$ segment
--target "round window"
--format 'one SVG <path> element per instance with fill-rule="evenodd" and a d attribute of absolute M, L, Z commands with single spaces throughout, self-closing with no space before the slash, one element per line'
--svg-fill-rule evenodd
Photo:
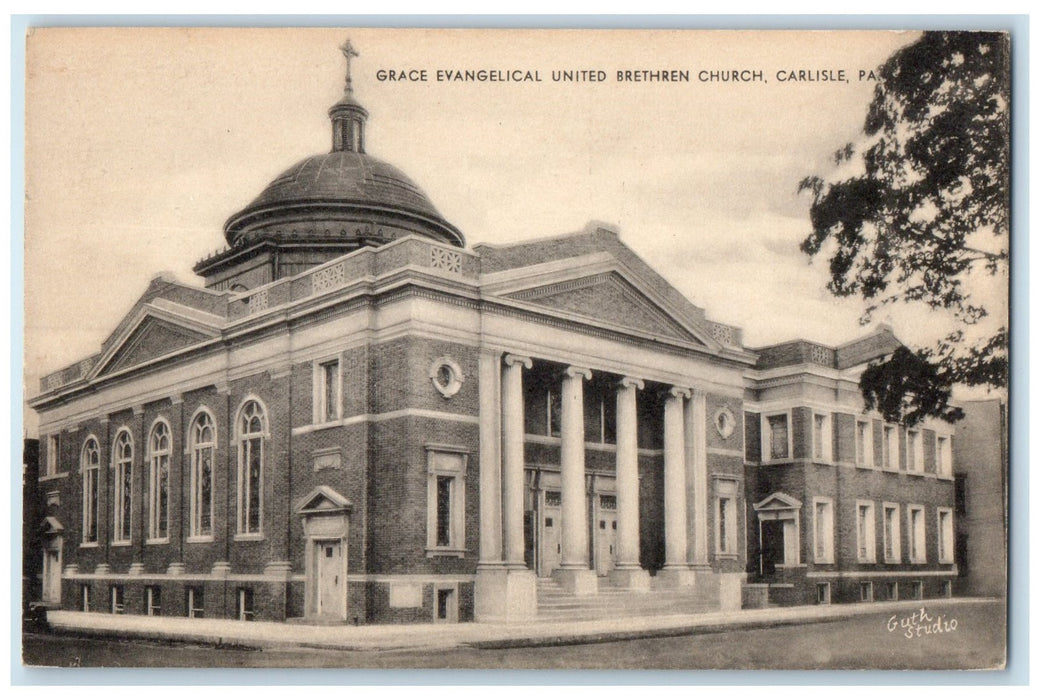
<path fill-rule="evenodd" d="M 457 363 L 449 357 L 445 356 L 436 359 L 430 366 L 429 376 L 434 386 L 445 398 L 449 398 L 458 392 L 464 380 L 461 369 Z"/>
<path fill-rule="evenodd" d="M 736 426 L 735 416 L 727 406 L 715 413 L 714 421 L 716 430 L 723 438 L 727 438 L 733 433 Z"/>

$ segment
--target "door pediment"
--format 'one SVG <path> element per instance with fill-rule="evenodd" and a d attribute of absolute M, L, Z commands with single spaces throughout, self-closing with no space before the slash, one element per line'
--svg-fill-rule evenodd
<path fill-rule="evenodd" d="M 327 485 L 323 485 L 316 488 L 297 502 L 296 511 L 298 515 L 305 516 L 342 514 L 349 513 L 352 509 L 352 503 L 346 498 Z"/>
<path fill-rule="evenodd" d="M 802 505 L 800 501 L 782 492 L 775 492 L 752 506 L 756 511 L 761 512 L 799 510 Z"/>

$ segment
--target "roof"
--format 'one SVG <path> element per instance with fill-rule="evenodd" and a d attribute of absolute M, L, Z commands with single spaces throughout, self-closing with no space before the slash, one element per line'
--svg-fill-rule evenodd
<path fill-rule="evenodd" d="M 278 219 L 280 214 L 305 207 L 310 210 L 340 212 L 352 211 L 362 213 L 366 210 L 401 214 L 426 221 L 462 246 L 462 236 L 439 213 L 423 191 L 399 169 L 368 154 L 351 151 L 335 151 L 309 157 L 297 163 L 278 176 L 247 207 L 230 217 L 225 225 L 225 235 L 231 244 L 257 223 L 267 223 Z"/>

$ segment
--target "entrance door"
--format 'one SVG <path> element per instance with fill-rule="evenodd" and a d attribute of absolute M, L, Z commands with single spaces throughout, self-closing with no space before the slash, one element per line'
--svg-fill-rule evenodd
<path fill-rule="evenodd" d="M 562 503 L 560 491 L 545 491 L 542 495 L 542 505 L 539 522 L 540 529 L 539 546 L 538 576 L 545 577 L 550 576 L 554 570 L 558 569 L 562 560 L 561 519 L 561 507 Z"/>
<path fill-rule="evenodd" d="M 342 618 L 344 614 L 344 593 L 346 583 L 343 562 L 343 546 L 340 540 L 315 541 L 316 567 L 318 574 L 317 582 L 316 611 L 318 615 L 338 618 Z"/>
<path fill-rule="evenodd" d="M 43 586 L 42 595 L 44 600 L 48 602 L 56 602 L 60 601 L 61 595 L 61 573 L 60 550 L 51 548 L 43 550 Z"/>
<path fill-rule="evenodd" d="M 766 576 L 775 574 L 776 565 L 785 563 L 785 555 L 784 522 L 780 520 L 764 520 L 760 522 L 761 542 L 761 559 L 760 568 L 761 574 Z"/>
<path fill-rule="evenodd" d="M 614 569 L 616 558 L 616 539 L 617 529 L 616 496 L 612 495 L 600 494 L 598 500 L 595 516 L 596 520 L 594 529 L 595 547 L 595 568 L 599 576 L 607 576 Z"/>

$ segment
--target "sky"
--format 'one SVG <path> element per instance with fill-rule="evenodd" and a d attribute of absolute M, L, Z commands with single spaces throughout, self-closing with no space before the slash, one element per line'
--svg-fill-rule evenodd
<path fill-rule="evenodd" d="M 833 151 L 858 137 L 875 83 L 857 79 L 917 36 L 911 32 L 387 30 L 358 29 L 45 29 L 29 36 L 26 93 L 25 364 L 27 396 L 38 393 L 38 377 L 93 354 L 160 271 L 198 284 L 191 267 L 224 244 L 222 222 L 249 203 L 277 175 L 308 155 L 330 150 L 328 108 L 342 96 L 345 61 L 338 48 L 348 36 L 360 54 L 353 62 L 354 94 L 369 111 L 365 150 L 405 171 L 472 244 L 511 242 L 580 230 L 590 219 L 614 224 L 626 244 L 715 320 L 743 327 L 745 346 L 754 347 L 800 337 L 836 345 L 863 334 L 861 300 L 836 300 L 826 290 L 826 260 L 810 260 L 797 248 L 809 231 L 809 197 L 796 191 L 803 176 L 831 172 Z M 929 342 L 948 319 L 916 310 L 890 309 L 880 314 L 909 345 Z M 438 82 L 437 70 L 537 71 L 541 82 Z M 690 82 L 618 82 L 617 71 L 687 70 Z M 700 71 L 761 71 L 761 82 L 701 82 Z M 604 71 L 604 82 L 554 82 L 558 70 Z M 792 71 L 837 77 L 841 69 L 847 81 L 780 80 Z M 379 79 L 390 71 L 426 71 L 426 81 Z M 1006 315 L 1006 297 L 994 296 Z"/>

